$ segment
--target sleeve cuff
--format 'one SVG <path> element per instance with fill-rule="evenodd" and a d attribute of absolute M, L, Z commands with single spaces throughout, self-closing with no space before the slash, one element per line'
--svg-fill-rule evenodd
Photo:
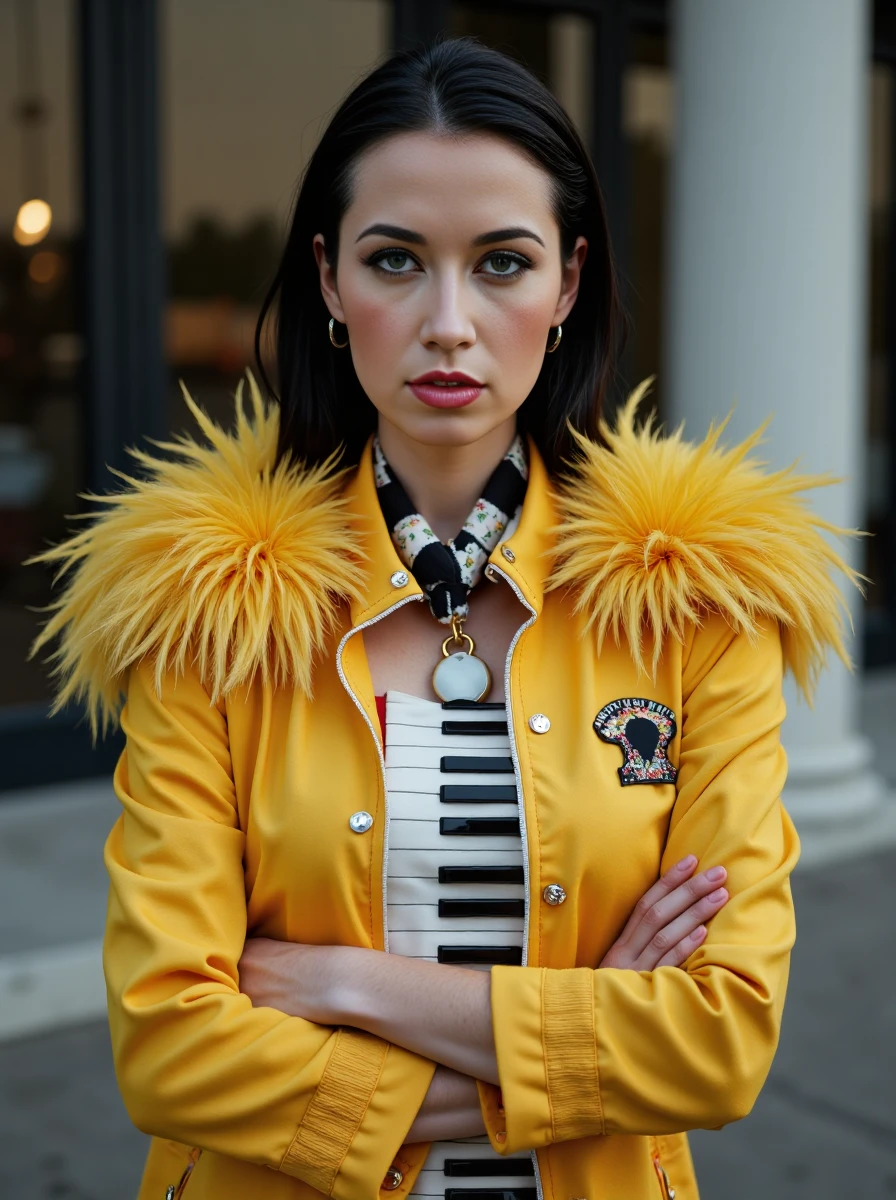
<path fill-rule="evenodd" d="M 279 1169 L 285 1173 L 296 1177 L 336 1200 L 374 1200 L 427 1094 L 436 1067 L 436 1063 L 360 1030 L 342 1028 L 318 1087 Z M 390 1189 L 390 1194 L 400 1198 L 408 1189 Z"/>
<path fill-rule="evenodd" d="M 602 1133 L 603 1125 L 594 1019 L 593 972 L 590 968 L 553 969 L 497 965 L 491 971 L 492 1020 L 501 1092 L 480 1084 L 480 1103 L 491 1143 L 500 1154 L 508 1154 Z"/>

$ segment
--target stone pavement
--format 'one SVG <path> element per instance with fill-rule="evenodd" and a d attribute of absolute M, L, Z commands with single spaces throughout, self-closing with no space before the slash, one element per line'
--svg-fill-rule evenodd
<path fill-rule="evenodd" d="M 892 1082 L 896 1041 L 896 963 L 892 951 L 893 912 L 896 907 L 896 851 L 890 849 L 831 866 L 797 870 L 793 879 L 799 926 L 780 1048 L 768 1084 L 751 1116 L 719 1132 L 697 1132 L 692 1143 L 701 1183 L 702 1200 L 883 1200 L 896 1196 L 896 1088 Z M 93 1023 L 0 1045 L 0 1196 L 26 1200 L 126 1200 L 136 1194 L 146 1139 L 130 1125 L 116 1090 L 104 1022 Z"/>

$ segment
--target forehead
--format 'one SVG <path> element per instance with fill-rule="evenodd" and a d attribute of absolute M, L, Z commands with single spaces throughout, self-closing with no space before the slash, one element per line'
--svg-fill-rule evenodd
<path fill-rule="evenodd" d="M 353 176 L 352 200 L 343 220 L 351 228 L 382 220 L 416 230 L 471 235 L 504 225 L 536 225 L 536 231 L 548 235 L 556 225 L 552 203 L 552 182 L 548 173 L 508 140 L 489 134 L 456 135 L 418 132 L 394 135 L 370 148 L 359 160 Z"/>

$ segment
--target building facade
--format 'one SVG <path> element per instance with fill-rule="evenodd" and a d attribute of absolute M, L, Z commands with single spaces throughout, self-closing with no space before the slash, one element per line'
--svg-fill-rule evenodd
<path fill-rule="evenodd" d="M 800 456 L 806 468 L 843 476 L 847 482 L 817 498 L 825 517 L 876 536 L 853 547 L 855 564 L 871 578 L 866 601 L 855 608 L 855 657 L 868 670 L 896 662 L 896 16 L 884 0 L 677 0 L 516 0 L 463 3 L 447 0 L 233 0 L 0 0 L 0 147 L 10 168 L 0 179 L 0 664 L 0 788 L 11 789 L 107 772 L 121 748 L 115 737 L 95 749 L 77 711 L 46 718 L 51 687 L 45 666 L 24 657 L 51 593 L 51 575 L 21 560 L 63 536 L 86 491 L 108 491 L 128 462 L 126 447 L 188 426 L 177 380 L 222 420 L 251 351 L 256 312 L 275 264 L 294 189 L 326 117 L 359 74 L 391 50 L 442 34 L 472 34 L 521 58 L 557 92 L 592 147 L 606 198 L 633 330 L 622 371 L 629 386 L 655 372 L 659 412 L 696 437 L 737 402 L 731 428 L 738 437 L 772 414 L 767 457 L 780 466 Z M 879 810 L 885 793 L 859 726 L 856 677 L 834 666 L 812 712 L 793 701 L 785 733 L 793 768 L 787 796 L 798 822 L 854 820 Z"/>

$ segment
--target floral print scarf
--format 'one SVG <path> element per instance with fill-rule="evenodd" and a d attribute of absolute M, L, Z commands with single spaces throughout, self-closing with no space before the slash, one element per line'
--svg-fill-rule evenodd
<path fill-rule="evenodd" d="M 527 486 L 528 466 L 525 443 L 518 433 L 507 453 L 492 474 L 458 535 L 443 545 L 422 515 L 416 512 L 412 502 L 386 460 L 377 438 L 374 442 L 374 466 L 376 487 L 382 511 L 399 554 L 425 593 L 434 616 L 443 624 L 450 624 L 453 619 L 465 620 L 468 615 L 468 595 L 480 580 L 490 553 L 501 540 L 509 523 L 518 518 Z"/>

